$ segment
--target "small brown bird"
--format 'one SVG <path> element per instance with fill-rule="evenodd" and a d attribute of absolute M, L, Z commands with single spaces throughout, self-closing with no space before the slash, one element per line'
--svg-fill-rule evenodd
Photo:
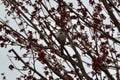
<path fill-rule="evenodd" d="M 58 32 L 56 34 L 56 36 L 60 44 L 61 48 L 61 52 L 63 53 L 63 48 L 65 44 L 66 40 L 66 35 L 64 30 L 62 29 L 58 30 Z"/>

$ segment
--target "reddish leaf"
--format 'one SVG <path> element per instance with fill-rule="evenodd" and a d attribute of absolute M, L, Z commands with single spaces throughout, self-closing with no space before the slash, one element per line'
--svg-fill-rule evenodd
<path fill-rule="evenodd" d="M 27 13 L 28 12 L 27 8 L 24 7 L 26 6 L 21 6 L 22 10 L 23 10 Z"/>
<path fill-rule="evenodd" d="M 52 55 L 52 59 L 55 60 L 56 58 L 56 56 L 54 55 Z"/>
<path fill-rule="evenodd" d="M 36 6 L 34 7 L 37 12 L 38 10 L 39 12 L 40 8 Z"/>
<path fill-rule="evenodd" d="M 106 18 L 107 17 L 103 14 L 100 14 L 101 19 L 104 19 L 105 21 Z"/>
<path fill-rule="evenodd" d="M 27 80 L 33 80 L 33 76 L 29 75 L 31 76 L 27 76 Z"/>
<path fill-rule="evenodd" d="M 32 41 L 37 43 L 38 39 L 34 38 L 33 37 Z"/>
<path fill-rule="evenodd" d="M 67 13 L 66 12 L 62 12 L 61 15 L 61 21 L 65 21 L 63 20 L 67 17 Z"/>
<path fill-rule="evenodd" d="M 1 73 L 1 75 L 5 75 L 5 73 Z"/>
<path fill-rule="evenodd" d="M 32 40 L 33 36 L 30 34 L 28 37 L 29 40 Z"/>
<path fill-rule="evenodd" d="M 68 73 L 73 74 L 76 72 L 73 70 L 72 70 Z"/>
<path fill-rule="evenodd" d="M 81 30 L 84 30 L 85 28 L 82 24 L 80 27 Z"/>
<path fill-rule="evenodd" d="M 111 27 L 111 25 L 105 25 L 106 30 L 107 29 L 110 29 Z"/>
<path fill-rule="evenodd" d="M 20 32 L 24 32 L 25 30 L 26 29 L 21 29 Z"/>
<path fill-rule="evenodd" d="M 45 55 L 45 53 L 41 51 L 38 55 L 39 57 L 39 59 L 41 59 L 45 58 L 46 53 Z"/>
<path fill-rule="evenodd" d="M 49 76 L 49 80 L 54 80 L 53 77 L 54 76 Z"/>
<path fill-rule="evenodd" d="M 95 40 L 95 35 L 94 36 L 93 34 L 92 39 Z"/>
<path fill-rule="evenodd" d="M 4 25 L 0 24 L 0 31 L 2 31 L 3 26 Z"/>
<path fill-rule="evenodd" d="M 44 64 L 45 63 L 46 63 L 45 57 L 46 55 L 42 50 L 40 53 L 39 51 L 38 58 L 36 58 Z"/>
<path fill-rule="evenodd" d="M 59 68 L 58 67 L 54 67 L 54 70 L 58 72 L 60 72 Z"/>
<path fill-rule="evenodd" d="M 87 15 L 87 10 L 85 8 L 81 8 L 81 12 L 83 15 L 83 17 L 86 17 Z"/>
<path fill-rule="evenodd" d="M 92 65 L 93 71 L 94 69 L 96 73 L 99 73 L 100 69 L 98 63 L 99 62 L 93 62 Z"/>
<path fill-rule="evenodd" d="M 0 41 L 4 40 L 2 36 L 0 36 Z"/>
<path fill-rule="evenodd" d="M 23 5 L 23 2 L 18 2 L 18 5 L 21 6 Z"/>
<path fill-rule="evenodd" d="M 72 7 L 73 7 L 73 3 L 69 3 L 69 6 Z"/>
<path fill-rule="evenodd" d="M 103 38 L 106 37 L 102 34 L 100 34 L 99 38 Z"/>
<path fill-rule="evenodd" d="M 14 32 L 13 31 L 13 35 L 16 37 L 20 37 L 18 33 Z"/>
<path fill-rule="evenodd" d="M 44 69 L 47 70 L 48 68 L 48 66 L 45 66 Z"/>
<path fill-rule="evenodd" d="M 38 51 L 41 52 L 42 48 L 37 48 Z"/>
<path fill-rule="evenodd" d="M 27 58 L 27 54 L 26 54 L 21 55 L 25 58 L 26 56 Z"/>
<path fill-rule="evenodd" d="M 82 9 L 77 9 L 77 12 L 80 12 L 81 10 Z"/>
<path fill-rule="evenodd" d="M 13 65 L 9 65 L 9 69 L 12 70 L 13 70 L 14 66 Z"/>
<path fill-rule="evenodd" d="M 55 8 L 53 6 L 49 11 L 50 13 L 51 11 L 51 13 L 55 11 Z"/>
<path fill-rule="evenodd" d="M 62 22 L 61 23 L 61 27 L 64 27 L 68 24 L 66 23 L 68 22 L 64 21 Z"/>
<path fill-rule="evenodd" d="M 6 34 L 10 34 L 11 32 L 9 29 L 5 29 L 5 32 Z"/>
<path fill-rule="evenodd" d="M 101 20 L 97 18 L 93 18 L 95 24 L 100 24 Z"/>
<path fill-rule="evenodd" d="M 94 0 L 89 0 L 89 2 L 91 5 L 95 4 Z"/>
<path fill-rule="evenodd" d="M 103 2 L 105 0 L 100 0 L 98 1 Z"/>
<path fill-rule="evenodd" d="M 27 68 L 27 66 L 22 66 L 23 70 L 26 70 Z"/>
<path fill-rule="evenodd" d="M 75 54 L 71 57 L 73 58 L 77 58 L 77 55 Z"/>
<path fill-rule="evenodd" d="M 78 25 L 82 24 L 81 23 L 78 19 L 77 24 Z"/>
<path fill-rule="evenodd" d="M 5 46 L 5 43 L 3 41 L 1 44 L 0 42 L 0 46 L 3 47 Z"/>
<path fill-rule="evenodd" d="M 18 38 L 15 40 L 19 42 L 19 43 L 23 43 L 24 42 L 20 39 Z"/>
<path fill-rule="evenodd" d="M 77 19 L 77 16 L 73 15 L 72 17 L 71 15 L 71 19 Z"/>
<path fill-rule="evenodd" d="M 98 10 L 96 11 L 101 11 L 102 9 L 101 4 L 97 4 L 97 6 L 95 8 Z"/>
<path fill-rule="evenodd" d="M 96 75 L 96 73 L 97 72 L 93 71 L 91 72 L 92 76 Z"/>
<path fill-rule="evenodd" d="M 111 47 L 110 52 L 114 53 L 118 52 L 113 48 L 112 49 Z"/>
<path fill-rule="evenodd" d="M 117 54 L 116 57 L 120 58 L 120 54 Z"/>
<path fill-rule="evenodd" d="M 106 59 L 106 63 L 109 64 L 113 61 L 110 59 Z"/>
<path fill-rule="evenodd" d="M 51 49 L 51 51 L 50 49 L 51 53 L 55 53 L 56 51 L 56 49 Z"/>
<path fill-rule="evenodd" d="M 23 25 L 23 22 L 21 22 L 18 24 L 19 26 Z"/>
<path fill-rule="evenodd" d="M 30 70 L 29 69 L 28 74 L 31 75 L 32 71 Z"/>
<path fill-rule="evenodd" d="M 48 71 L 44 71 L 45 75 L 48 75 L 50 73 Z"/>
<path fill-rule="evenodd" d="M 98 17 L 98 13 L 93 13 L 93 17 Z"/>
<path fill-rule="evenodd" d="M 63 76 L 67 79 L 65 80 L 73 80 L 73 79 L 70 75 L 66 74 Z"/>
<path fill-rule="evenodd" d="M 10 16 L 11 15 L 11 11 L 7 11 L 7 15 Z"/>
<path fill-rule="evenodd" d="M 33 80 L 39 80 L 34 77 L 32 79 Z"/>

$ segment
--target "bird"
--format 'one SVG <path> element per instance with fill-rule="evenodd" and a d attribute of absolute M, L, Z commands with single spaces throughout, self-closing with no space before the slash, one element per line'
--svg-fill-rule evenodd
<path fill-rule="evenodd" d="M 60 42 L 61 53 L 63 53 L 63 49 L 66 41 L 66 37 L 65 30 L 63 29 L 59 29 L 57 33 L 56 32 L 56 37 L 57 37 L 59 44 Z"/>

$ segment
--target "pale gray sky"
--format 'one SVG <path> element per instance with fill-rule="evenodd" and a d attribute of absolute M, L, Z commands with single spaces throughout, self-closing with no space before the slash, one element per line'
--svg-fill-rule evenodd
<path fill-rule="evenodd" d="M 10 66 L 8 65 L 12 63 L 10 62 L 7 56 L 9 47 L 8 49 L 4 48 L 0 48 L 0 60 L 1 58 L 0 63 L 0 73 L 5 73 L 6 77 L 7 75 L 7 80 L 15 80 L 16 76 L 18 76 L 19 72 L 16 70 L 12 70 L 14 71 L 9 70 L 8 66 Z M 5 14 L 5 9 L 3 5 L 1 3 L 0 6 L 0 18 L 4 19 L 6 18 L 4 18 L 6 13 Z M 84 0 L 84 1 L 85 4 L 88 5 L 90 4 L 86 4 L 89 2 L 85 2 L 86 1 L 88 0 Z M 69 1 L 73 2 L 76 0 L 66 0 Z M 1 78 L 1 74 L 0 76 L 0 80 L 3 80 Z M 0 4 L 1 2 L 1 0 L 0 0 Z M 13 22 L 12 24 L 14 25 Z M 90 7 L 89 6 L 89 8 L 90 8 Z M 118 45 L 118 47 L 119 47 L 119 46 Z M 19 66 L 19 63 L 18 64 Z"/>
<path fill-rule="evenodd" d="M 8 67 L 10 63 L 11 64 L 7 56 L 8 52 L 8 48 L 1 48 L 0 46 L 0 80 L 2 80 L 2 78 L 1 73 L 5 73 L 6 77 L 7 75 L 7 80 L 15 80 L 15 74 L 16 76 L 19 72 L 14 70 L 14 72 L 13 74 L 13 70 L 12 72 Z M 5 13 L 6 15 L 5 11 L 5 7 L 4 7 L 2 3 L 1 5 L 1 0 L 0 1 L 0 18 L 5 19 Z M 0 33 L 0 35 L 1 35 L 1 34 Z"/>

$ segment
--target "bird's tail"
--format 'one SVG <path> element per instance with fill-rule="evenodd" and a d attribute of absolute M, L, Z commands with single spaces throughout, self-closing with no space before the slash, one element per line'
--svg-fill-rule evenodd
<path fill-rule="evenodd" d="M 61 46 L 61 52 L 63 55 L 63 50 L 64 46 L 62 44 Z"/>

